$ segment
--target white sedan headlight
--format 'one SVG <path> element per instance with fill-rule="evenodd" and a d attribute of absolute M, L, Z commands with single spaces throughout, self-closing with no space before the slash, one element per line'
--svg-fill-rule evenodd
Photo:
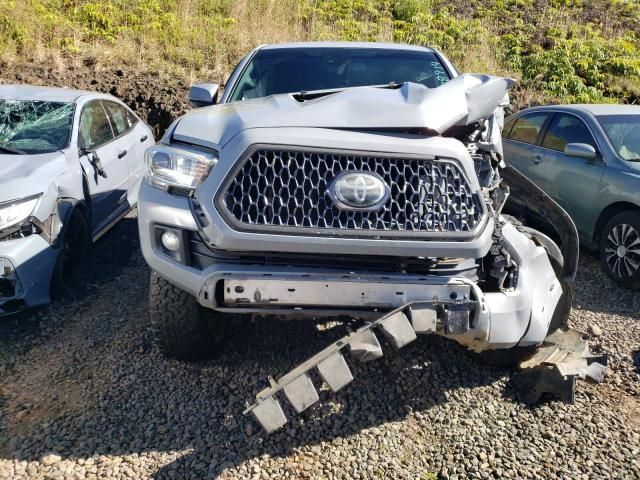
<path fill-rule="evenodd" d="M 171 187 L 194 189 L 205 180 L 211 169 L 217 162 L 218 158 L 216 152 L 202 150 L 175 148 L 159 144 L 147 149 L 145 153 L 146 176 L 150 184 L 165 190 Z"/>
<path fill-rule="evenodd" d="M 20 223 L 27 219 L 32 213 L 41 195 L 39 195 L 29 197 L 5 202 L 0 202 L 0 231 Z"/>

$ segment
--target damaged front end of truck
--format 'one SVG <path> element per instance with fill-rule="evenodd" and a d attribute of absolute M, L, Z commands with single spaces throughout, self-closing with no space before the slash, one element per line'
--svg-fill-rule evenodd
<path fill-rule="evenodd" d="M 320 220 L 301 218 L 297 233 L 342 240 L 342 255 L 335 255 L 337 270 L 320 263 L 324 255 L 308 256 L 291 268 L 291 256 L 266 274 L 250 267 L 239 271 L 221 271 L 207 277 L 199 302 L 214 309 L 264 315 L 297 316 L 347 315 L 364 320 L 360 327 L 269 384 L 244 411 L 252 414 L 268 433 L 287 423 L 280 401 L 285 398 L 299 414 L 320 399 L 309 374 L 314 369 L 334 392 L 344 387 L 353 379 L 348 359 L 367 361 L 382 357 L 383 351 L 377 335 L 383 335 L 398 350 L 423 334 L 441 335 L 475 352 L 523 350 L 532 352 L 521 364 L 524 370 L 518 383 L 524 400 L 533 404 L 547 393 L 572 402 L 575 378 L 603 379 L 607 356 L 592 356 L 584 335 L 568 328 L 578 256 L 578 237 L 574 224 L 562 208 L 527 179 L 506 164 L 502 151 L 501 133 L 511 80 L 483 75 L 462 75 L 433 90 L 411 83 L 379 89 L 366 87 L 316 96 L 305 94 L 295 102 L 324 102 L 349 125 L 330 125 L 341 133 L 352 132 L 396 146 L 394 153 L 379 152 L 376 143 L 365 153 L 352 153 L 349 149 L 287 148 L 259 145 L 245 152 L 246 161 L 228 172 L 216 199 L 223 208 L 223 217 L 237 229 L 276 236 L 288 232 L 289 224 L 264 227 L 265 212 L 252 217 L 252 205 L 243 206 L 242 199 L 254 192 L 245 179 L 264 167 L 269 175 L 271 158 L 301 159 L 286 175 L 300 175 L 300 188 L 315 175 L 328 180 L 315 203 L 325 205 L 338 220 L 319 211 Z M 525 225 L 504 213 L 510 194 L 523 198 L 549 222 L 547 234 Z M 374 251 L 380 244 L 395 256 L 369 254 L 363 269 L 354 238 L 367 239 Z M 367 209 L 355 204 L 373 190 Z M 282 183 L 282 170 L 266 181 Z M 386 193 L 377 191 L 376 179 L 389 187 Z M 341 176 L 352 174 L 346 182 L 338 183 Z M 305 158 L 314 163 L 306 172 Z M 384 262 L 394 257 L 393 268 Z M 328 173 L 321 171 L 329 161 Z"/>

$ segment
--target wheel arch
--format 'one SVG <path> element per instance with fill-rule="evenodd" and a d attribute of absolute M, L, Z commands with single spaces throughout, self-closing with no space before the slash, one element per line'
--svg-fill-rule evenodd
<path fill-rule="evenodd" d="M 54 246 L 59 247 L 64 235 L 69 219 L 74 212 L 75 211 L 80 211 L 87 221 L 88 225 L 90 225 L 90 221 L 89 212 L 86 205 L 86 202 L 72 197 L 62 197 L 57 199 L 57 216 L 56 220 L 59 224 L 56 229 L 56 235 L 54 241 Z"/>
<path fill-rule="evenodd" d="M 640 206 L 631 202 L 621 201 L 608 205 L 599 215 L 595 225 L 593 234 L 591 239 L 595 248 L 599 248 L 602 232 L 608 220 L 615 215 L 627 211 L 633 211 L 640 212 Z"/>

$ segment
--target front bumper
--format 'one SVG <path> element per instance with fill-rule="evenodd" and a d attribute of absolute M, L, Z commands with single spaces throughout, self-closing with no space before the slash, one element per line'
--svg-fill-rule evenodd
<path fill-rule="evenodd" d="M 50 286 L 53 272 L 59 251 L 55 249 L 40 235 L 34 234 L 24 238 L 0 242 L 0 316 L 12 314 L 24 309 L 48 304 L 50 300 Z"/>
<path fill-rule="evenodd" d="M 449 337 L 474 350 L 505 348 L 540 344 L 545 337 L 562 291 L 545 249 L 508 223 L 501 229 L 505 245 L 519 265 L 518 287 L 511 291 L 483 292 L 477 283 L 463 276 L 388 274 L 362 271 L 352 272 L 338 266 L 331 269 L 300 266 L 271 266 L 252 264 L 217 262 L 201 270 L 176 261 L 163 253 L 154 231 L 157 224 L 196 232 L 199 228 L 187 198 L 171 195 L 149 186 L 144 182 L 140 194 L 139 223 L 143 255 L 151 268 L 177 286 L 194 295 L 203 306 L 220 311 L 282 315 L 286 317 L 335 315 L 349 313 L 360 316 L 390 309 L 413 302 L 429 302 L 440 312 L 437 321 L 439 326 L 435 332 Z M 462 309 L 468 311 L 468 322 L 460 323 L 466 328 L 447 328 L 451 310 Z"/>

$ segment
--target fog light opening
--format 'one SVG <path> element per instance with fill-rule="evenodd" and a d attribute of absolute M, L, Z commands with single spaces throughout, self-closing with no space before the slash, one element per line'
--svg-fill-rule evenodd
<path fill-rule="evenodd" d="M 180 248 L 180 239 L 178 235 L 172 231 L 168 230 L 162 233 L 161 239 L 162 245 L 168 250 L 172 252 L 177 252 Z"/>

